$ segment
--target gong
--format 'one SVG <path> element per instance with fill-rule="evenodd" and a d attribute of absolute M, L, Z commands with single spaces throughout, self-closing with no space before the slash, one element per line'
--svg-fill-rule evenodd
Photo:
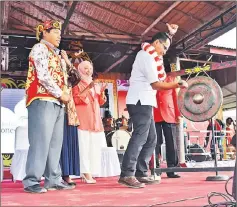
<path fill-rule="evenodd" d="M 178 104 L 181 114 L 188 119 L 195 122 L 202 122 L 211 119 L 219 110 L 223 102 L 223 96 L 222 91 L 220 87 L 216 81 L 209 77 L 203 76 L 198 76 L 194 78 L 192 78 L 187 81 L 189 85 L 187 89 L 181 89 L 178 96 Z"/>

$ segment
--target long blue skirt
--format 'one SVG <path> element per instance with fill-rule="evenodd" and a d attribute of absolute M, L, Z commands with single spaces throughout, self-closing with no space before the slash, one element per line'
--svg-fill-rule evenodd
<path fill-rule="evenodd" d="M 79 176 L 80 174 L 80 167 L 79 154 L 78 135 L 78 130 L 76 126 L 69 126 L 68 123 L 67 115 L 65 115 L 64 126 L 64 133 L 62 149 L 61 154 L 60 163 L 62 172 L 62 176 L 75 175 Z"/>

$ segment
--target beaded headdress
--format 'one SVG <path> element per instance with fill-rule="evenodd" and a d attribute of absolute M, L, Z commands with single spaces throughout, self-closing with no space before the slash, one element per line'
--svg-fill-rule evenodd
<path fill-rule="evenodd" d="M 40 38 L 40 34 L 44 31 L 51 28 L 56 29 L 62 30 L 60 29 L 62 29 L 62 25 L 61 22 L 60 22 L 56 20 L 48 20 L 43 23 L 40 23 L 36 28 L 36 38 L 39 42 Z"/>

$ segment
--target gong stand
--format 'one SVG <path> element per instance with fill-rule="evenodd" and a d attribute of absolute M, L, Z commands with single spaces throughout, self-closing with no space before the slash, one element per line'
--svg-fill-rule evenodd
<path fill-rule="evenodd" d="M 174 70 L 173 72 L 169 72 L 168 74 L 175 77 L 178 76 L 183 76 L 187 75 L 194 74 L 202 72 L 208 72 L 218 70 L 228 69 L 235 68 L 236 66 L 236 60 L 232 61 L 230 61 L 219 63 L 214 63 L 210 65 L 207 65 L 203 67 L 199 67 L 199 66 L 192 68 L 179 70 L 179 71 Z M 192 62 L 194 61 L 189 61 Z"/>
<path fill-rule="evenodd" d="M 163 172 L 214 172 L 217 174 L 214 176 L 208 176 L 206 179 L 206 181 L 225 181 L 229 179 L 229 177 L 225 175 L 219 175 L 218 172 L 223 171 L 234 171 L 235 169 L 235 167 L 218 167 L 217 165 L 216 146 L 215 135 L 214 122 L 213 118 L 211 118 L 212 128 L 212 137 L 214 148 L 214 154 L 215 158 L 214 163 L 214 167 L 206 167 L 192 168 L 184 167 L 186 168 L 178 167 L 160 168 L 155 168 L 155 173 L 159 174 Z"/>
<path fill-rule="evenodd" d="M 159 174 L 159 173 L 164 172 L 216 172 L 216 176 L 209 176 L 205 179 L 208 181 L 218 181 L 227 180 L 229 176 L 218 175 L 218 171 L 233 171 L 234 167 L 217 167 L 216 145 L 215 136 L 214 124 L 213 118 L 219 110 L 223 102 L 223 96 L 222 91 L 220 87 L 217 82 L 210 77 L 205 71 L 201 71 L 205 73 L 208 76 L 197 76 L 200 72 L 193 78 L 187 80 L 188 84 L 189 85 L 187 89 L 181 89 L 178 96 L 178 104 L 181 114 L 186 118 L 191 121 L 196 122 L 201 122 L 211 120 L 212 124 L 212 139 L 214 147 L 214 157 L 215 155 L 214 167 L 189 168 L 175 167 L 167 168 L 163 169 L 159 168 L 155 168 L 155 172 Z M 187 77 L 189 78 L 191 74 Z"/>

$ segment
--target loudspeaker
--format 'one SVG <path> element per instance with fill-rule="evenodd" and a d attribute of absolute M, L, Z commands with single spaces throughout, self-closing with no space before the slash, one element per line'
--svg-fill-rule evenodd
<path fill-rule="evenodd" d="M 201 162 L 211 160 L 211 154 L 206 152 L 204 148 L 197 144 L 193 144 L 188 146 L 188 152 L 190 152 L 186 154 L 186 160 L 193 160 L 197 162 Z"/>
<path fill-rule="evenodd" d="M 189 153 L 205 153 L 205 149 L 199 145 L 197 144 L 193 144 L 188 146 Z"/>

